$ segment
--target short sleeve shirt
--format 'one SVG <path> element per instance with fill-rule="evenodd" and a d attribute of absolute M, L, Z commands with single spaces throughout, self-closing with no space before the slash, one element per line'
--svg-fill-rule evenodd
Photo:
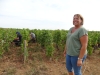
<path fill-rule="evenodd" d="M 67 44 L 67 54 L 71 56 L 79 56 L 80 51 L 82 44 L 81 46 L 80 38 L 84 35 L 88 35 L 88 31 L 83 27 L 78 28 L 75 32 L 71 33 L 71 31 L 73 27 L 71 28 L 70 29 L 67 35 L 66 46 Z M 86 55 L 87 53 L 87 49 L 85 53 Z"/>

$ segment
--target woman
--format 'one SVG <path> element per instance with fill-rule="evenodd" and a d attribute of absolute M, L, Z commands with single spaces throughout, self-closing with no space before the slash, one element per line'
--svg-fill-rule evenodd
<path fill-rule="evenodd" d="M 86 58 L 87 54 L 87 50 L 88 38 L 88 34 L 87 30 L 83 27 L 82 28 L 83 24 L 83 17 L 79 14 L 75 14 L 73 18 L 73 23 L 74 27 L 71 27 L 69 31 L 68 31 L 66 44 L 64 54 L 66 57 L 66 67 L 69 73 L 69 75 L 82 75 L 81 71 L 82 65 L 82 64 Z"/>

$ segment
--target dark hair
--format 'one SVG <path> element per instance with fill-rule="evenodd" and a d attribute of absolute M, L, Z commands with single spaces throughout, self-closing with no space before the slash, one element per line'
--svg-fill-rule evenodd
<path fill-rule="evenodd" d="M 82 16 L 83 15 L 77 14 L 73 15 L 76 16 L 78 16 L 81 20 L 81 22 L 82 20 L 81 25 L 83 25 L 84 20 Z"/>
<path fill-rule="evenodd" d="M 20 32 L 16 32 L 17 35 L 21 35 Z"/>

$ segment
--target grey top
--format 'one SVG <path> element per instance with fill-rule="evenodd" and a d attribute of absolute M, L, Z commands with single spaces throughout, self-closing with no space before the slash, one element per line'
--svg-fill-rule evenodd
<path fill-rule="evenodd" d="M 32 38 L 35 38 L 35 34 L 33 33 L 30 34 Z"/>
<path fill-rule="evenodd" d="M 81 27 L 75 31 L 76 32 L 71 33 L 73 27 L 71 28 L 70 29 L 67 35 L 67 39 L 66 43 L 67 47 L 67 54 L 71 56 L 79 56 L 80 51 L 81 47 L 80 37 L 82 37 L 84 35 L 88 35 L 88 32 L 85 28 Z M 87 53 L 87 49 L 85 53 L 86 55 Z"/>

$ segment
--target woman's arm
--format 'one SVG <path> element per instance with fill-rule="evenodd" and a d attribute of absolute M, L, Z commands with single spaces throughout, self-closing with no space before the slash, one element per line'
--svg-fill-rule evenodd
<path fill-rule="evenodd" d="M 67 48 L 65 44 L 64 55 L 65 56 L 66 56 L 66 52 Z"/>
<path fill-rule="evenodd" d="M 82 45 L 78 59 L 77 64 L 77 66 L 81 66 L 82 64 L 82 60 L 85 54 L 87 48 L 88 42 L 88 37 L 89 36 L 85 35 L 80 38 L 81 44 Z"/>
<path fill-rule="evenodd" d="M 81 37 L 80 40 L 82 46 L 80 51 L 79 58 L 82 59 L 83 58 L 87 48 L 88 42 L 88 37 L 89 36 L 85 35 Z"/>

